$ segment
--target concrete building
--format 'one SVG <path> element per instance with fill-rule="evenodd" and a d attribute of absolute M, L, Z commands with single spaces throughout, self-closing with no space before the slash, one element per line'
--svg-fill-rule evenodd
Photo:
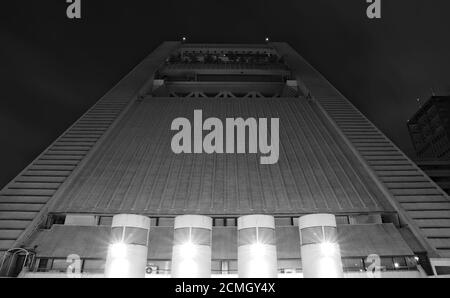
<path fill-rule="evenodd" d="M 408 122 L 408 127 L 410 134 L 418 159 L 445 159 L 450 160 L 450 96 L 433 96 L 426 101 Z"/>
<path fill-rule="evenodd" d="M 119 275 L 157 277 L 177 276 L 220 277 L 232 276 L 251 277 L 256 275 L 285 277 L 324 276 L 314 259 L 323 248 L 327 249 L 329 265 L 336 269 L 335 277 L 367 277 L 374 273 L 384 277 L 421 277 L 448 273 L 450 253 L 450 200 L 446 193 L 438 186 L 322 76 L 286 43 L 242 44 L 196 44 L 165 42 L 116 85 L 0 192 L 0 253 L 3 257 L 1 271 L 3 275 L 29 277 L 50 277 L 74 274 L 83 277 L 115 276 Z M 214 153 L 174 153 L 171 146 L 175 132 L 170 128 L 174 120 L 181 117 L 191 120 L 194 132 L 198 125 L 193 118 L 195 110 L 201 110 L 204 118 L 279 119 L 279 156 L 275 164 L 260 163 L 261 152 L 248 154 Z"/>
<path fill-rule="evenodd" d="M 442 160 L 437 160 L 430 159 L 426 160 L 421 160 L 417 161 L 418 166 L 438 185 L 448 194 L 450 194 L 450 159 Z"/>
<path fill-rule="evenodd" d="M 408 122 L 408 127 L 413 145 L 415 149 L 417 157 L 417 163 L 422 170 L 448 194 L 450 193 L 450 100 L 450 96 L 431 96 L 419 109 Z"/>

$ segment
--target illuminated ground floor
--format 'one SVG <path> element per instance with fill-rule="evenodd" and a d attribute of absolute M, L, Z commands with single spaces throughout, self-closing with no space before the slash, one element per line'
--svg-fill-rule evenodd
<path fill-rule="evenodd" d="M 416 247 L 409 232 L 388 222 L 385 216 L 367 215 L 337 216 L 326 214 L 319 214 L 295 217 L 260 215 L 251 215 L 234 218 L 223 218 L 192 215 L 186 215 L 173 218 L 153 218 L 135 215 L 98 216 L 77 214 L 79 215 L 52 216 L 49 229 L 38 231 L 30 240 L 28 247 L 40 247 L 36 255 L 31 248 L 24 261 L 24 253 L 18 252 L 13 260 L 14 250 L 4 258 L 3 270 L 15 271 L 19 277 L 46 277 L 50 278 L 71 277 L 91 278 L 114 277 L 161 278 L 177 277 L 220 278 L 252 277 L 287 278 L 318 277 L 371 278 L 416 278 L 434 276 L 446 276 L 450 259 L 431 260 Z"/>

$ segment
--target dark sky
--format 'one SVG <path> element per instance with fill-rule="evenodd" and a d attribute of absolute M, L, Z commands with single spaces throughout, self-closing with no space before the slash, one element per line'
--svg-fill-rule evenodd
<path fill-rule="evenodd" d="M 0 22 L 0 84 L 1 88 L 0 113 L 0 186 L 4 185 L 17 174 L 87 109 L 158 45 L 165 40 L 179 40 L 184 34 L 193 42 L 260 42 L 268 35 L 272 41 L 287 41 L 407 153 L 413 155 L 405 123 L 418 107 L 417 98 L 426 99 L 433 89 L 437 94 L 450 93 L 450 0 L 382 0 L 382 20 L 368 20 L 365 14 L 367 0 L 346 0 L 230 1 L 197 0 L 169 1 L 146 0 L 142 1 L 82 0 L 82 20 L 70 20 L 65 17 L 66 0 L 21 1 L 2 3 Z"/>

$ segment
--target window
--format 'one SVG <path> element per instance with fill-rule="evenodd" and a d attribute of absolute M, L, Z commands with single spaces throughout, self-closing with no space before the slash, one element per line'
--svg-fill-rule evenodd
<path fill-rule="evenodd" d="M 211 245 L 211 233 L 209 229 L 197 228 L 180 228 L 174 230 L 174 244 L 178 245 L 183 244 L 189 241 L 190 241 L 194 244 L 201 245 Z"/>
<path fill-rule="evenodd" d="M 336 216 L 336 221 L 337 225 L 345 225 L 349 224 L 349 217 L 347 216 Z"/>
<path fill-rule="evenodd" d="M 364 215 L 360 215 L 350 216 L 350 224 L 381 224 L 382 222 L 381 215 L 379 214 L 368 214 Z"/>
<path fill-rule="evenodd" d="M 226 226 L 229 227 L 236 227 L 237 225 L 237 219 L 235 218 L 227 218 L 226 221 Z"/>
<path fill-rule="evenodd" d="M 158 226 L 158 218 L 153 217 L 151 218 L 150 219 L 150 227 L 154 227 Z"/>
<path fill-rule="evenodd" d="M 100 259 L 85 259 L 83 263 L 83 272 L 96 273 L 100 273 L 104 272 L 106 260 Z"/>
<path fill-rule="evenodd" d="M 237 225 L 237 219 L 235 218 L 213 218 L 213 226 L 218 227 L 233 227 Z"/>
<path fill-rule="evenodd" d="M 275 230 L 270 228 L 245 228 L 247 229 L 243 229 L 239 230 L 238 237 L 238 246 L 246 245 L 250 245 L 255 243 L 258 242 L 263 244 L 274 245 L 276 240 L 275 237 Z"/>
<path fill-rule="evenodd" d="M 437 276 L 438 275 L 450 275 L 450 266 L 437 266 L 435 268 Z"/>
<path fill-rule="evenodd" d="M 365 271 L 364 263 L 362 258 L 343 258 L 342 261 L 344 271 L 349 272 L 360 272 Z"/>
<path fill-rule="evenodd" d="M 113 227 L 111 230 L 111 238 L 113 243 L 115 242 L 119 242 L 123 241 L 123 237 L 124 227 Z"/>
<path fill-rule="evenodd" d="M 174 218 L 159 218 L 158 222 L 158 226 L 167 227 L 173 227 L 174 225 Z"/>
<path fill-rule="evenodd" d="M 393 258 L 387 257 L 381 257 L 381 266 L 383 270 L 392 271 L 396 269 L 394 265 Z"/>
<path fill-rule="evenodd" d="M 111 216 L 100 216 L 99 219 L 99 225 L 102 226 L 110 226 L 112 225 L 112 221 L 113 217 Z"/>
<path fill-rule="evenodd" d="M 310 227 L 312 228 L 308 228 L 301 230 L 301 243 L 302 245 L 313 244 L 321 242 L 323 239 L 323 231 L 322 227 Z"/>
<path fill-rule="evenodd" d="M 39 272 L 46 272 L 50 269 L 51 265 L 51 260 L 47 258 L 42 258 L 38 259 L 38 266 L 36 271 Z"/>
<path fill-rule="evenodd" d="M 222 274 L 222 261 L 218 260 L 212 260 L 211 263 L 211 273 L 214 274 Z"/>
<path fill-rule="evenodd" d="M 275 218 L 275 225 L 278 226 L 282 227 L 283 226 L 292 226 L 292 218 L 290 217 L 278 217 L 280 218 Z"/>
<path fill-rule="evenodd" d="M 66 261 L 66 259 L 54 259 L 52 264 L 51 271 L 62 272 L 66 272 L 69 265 L 71 265 L 71 263 Z"/>
<path fill-rule="evenodd" d="M 405 257 L 394 257 L 393 260 L 394 264 L 394 268 L 397 270 L 403 270 L 408 269 L 408 265 Z"/>
<path fill-rule="evenodd" d="M 52 214 L 48 216 L 47 221 L 44 228 L 49 229 L 54 225 L 64 225 L 66 216 L 65 215 L 57 214 Z"/>
<path fill-rule="evenodd" d="M 287 274 L 292 273 L 301 272 L 302 268 L 301 261 L 300 259 L 279 259 L 278 262 L 278 270 L 280 273 L 284 273 Z"/>
<path fill-rule="evenodd" d="M 225 226 L 225 219 L 223 218 L 214 218 L 213 221 L 213 226 L 221 227 Z"/>
<path fill-rule="evenodd" d="M 148 235 L 148 229 L 133 227 L 126 227 L 125 229 L 124 242 L 130 244 L 143 245 L 147 245 Z"/>

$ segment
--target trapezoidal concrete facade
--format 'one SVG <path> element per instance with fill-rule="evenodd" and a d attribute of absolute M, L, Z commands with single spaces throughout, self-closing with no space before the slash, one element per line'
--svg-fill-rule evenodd
<path fill-rule="evenodd" d="M 237 274 L 238 244 L 237 218 L 254 214 L 273 215 L 275 224 L 275 244 L 279 275 L 301 276 L 302 270 L 298 218 L 303 215 L 323 213 L 335 214 L 343 267 L 346 276 L 364 276 L 369 265 L 368 256 L 379 255 L 382 276 L 416 277 L 436 274 L 435 263 L 442 269 L 450 256 L 450 199 L 440 188 L 320 74 L 286 43 L 246 44 L 191 44 L 166 41 L 116 85 L 0 192 L 0 253 L 3 257 L 2 274 L 12 276 L 64 276 L 68 265 L 67 256 L 80 256 L 82 276 L 103 276 L 110 238 L 112 217 L 118 214 L 135 214 L 150 217 L 147 262 L 147 276 L 170 276 L 174 233 L 174 217 L 182 215 L 203 215 L 212 218 L 211 244 L 211 271 L 213 275 Z M 180 116 L 193 121 L 194 110 L 201 110 L 204 118 L 279 118 L 279 158 L 275 164 L 260 164 L 260 154 L 175 154 L 170 145 L 175 132 L 171 128 L 172 121 Z"/>

